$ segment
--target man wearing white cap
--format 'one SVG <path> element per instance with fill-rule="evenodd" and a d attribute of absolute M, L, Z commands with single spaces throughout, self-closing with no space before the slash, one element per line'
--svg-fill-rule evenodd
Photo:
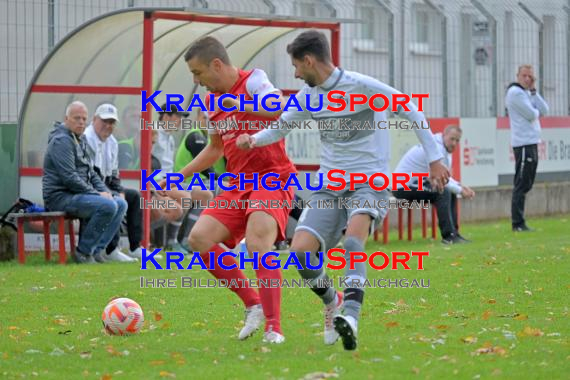
<path fill-rule="evenodd" d="M 85 134 L 88 146 L 87 150 L 95 168 L 115 197 L 119 196 L 126 200 L 128 207 L 126 214 L 127 227 L 130 249 L 128 255 L 121 252 L 118 247 L 120 236 L 120 229 L 106 248 L 106 255 L 99 255 L 108 261 L 132 262 L 142 255 L 140 244 L 142 237 L 142 216 L 139 204 L 140 194 L 137 190 L 123 188 L 119 177 L 118 162 L 118 143 L 113 134 L 116 124 L 119 120 L 117 109 L 114 105 L 106 103 L 100 105 L 96 110 L 91 123 L 86 129 Z"/>

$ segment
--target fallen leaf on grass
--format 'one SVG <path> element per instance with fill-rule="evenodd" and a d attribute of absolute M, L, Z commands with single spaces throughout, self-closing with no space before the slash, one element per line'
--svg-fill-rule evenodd
<path fill-rule="evenodd" d="M 479 338 L 471 336 L 468 336 L 464 338 L 461 338 L 461 341 L 466 344 L 473 344 L 477 342 Z"/>
<path fill-rule="evenodd" d="M 505 356 L 507 352 L 506 349 L 503 348 L 499 346 L 492 347 L 494 346 L 489 346 L 487 347 L 483 347 L 478 349 L 474 352 L 471 354 L 474 355 L 491 354 L 495 354 L 501 356 Z"/>
<path fill-rule="evenodd" d="M 271 349 L 265 346 L 262 346 L 260 350 L 263 353 L 267 353 L 271 352 Z"/>
<path fill-rule="evenodd" d="M 412 370 L 413 373 L 417 375 L 420 373 L 420 369 L 415 367 L 413 367 Z"/>
<path fill-rule="evenodd" d="M 115 349 L 112 345 L 108 345 L 106 348 L 106 351 L 113 356 L 122 356 L 123 354 Z"/>
<path fill-rule="evenodd" d="M 158 312 L 154 312 L 154 319 L 155 321 L 159 321 L 162 320 L 162 314 Z"/>
<path fill-rule="evenodd" d="M 160 377 L 163 377 L 176 378 L 176 375 L 173 373 L 166 371 L 160 371 L 159 374 Z"/>
<path fill-rule="evenodd" d="M 152 366 L 156 366 L 163 365 L 165 364 L 165 361 L 163 360 L 154 360 L 150 362 L 151 367 Z"/>
<path fill-rule="evenodd" d="M 492 314 L 492 312 L 488 310 L 486 311 L 482 314 L 482 319 L 484 320 L 488 320 L 489 318 Z"/>
<path fill-rule="evenodd" d="M 57 348 L 54 348 L 52 352 L 48 355 L 53 356 L 60 356 L 65 354 L 66 353 L 62 350 L 56 347 Z"/>
<path fill-rule="evenodd" d="M 392 321 L 388 322 L 384 325 L 388 328 L 396 327 L 400 325 L 399 324 L 397 321 Z"/>
<path fill-rule="evenodd" d="M 113 377 L 109 374 L 104 374 L 101 378 L 101 380 L 111 380 L 112 378 Z"/>
<path fill-rule="evenodd" d="M 533 336 L 537 337 L 545 335 L 543 334 L 545 333 L 538 328 L 531 328 L 530 326 L 526 326 L 518 335 L 521 336 Z"/>
<path fill-rule="evenodd" d="M 311 373 L 305 375 L 305 376 L 300 379 L 303 380 L 318 380 L 332 378 L 337 378 L 339 377 L 337 373 L 316 372 Z"/>
<path fill-rule="evenodd" d="M 177 364 L 182 365 L 186 363 L 184 358 L 182 354 L 177 352 L 172 352 L 170 356 L 175 360 Z"/>
<path fill-rule="evenodd" d="M 92 353 L 88 351 L 86 352 L 81 352 L 80 354 L 80 358 L 85 359 L 90 359 L 92 355 Z"/>
<path fill-rule="evenodd" d="M 496 300 L 494 299 L 489 299 L 487 302 L 487 303 L 492 304 L 496 304 Z"/>

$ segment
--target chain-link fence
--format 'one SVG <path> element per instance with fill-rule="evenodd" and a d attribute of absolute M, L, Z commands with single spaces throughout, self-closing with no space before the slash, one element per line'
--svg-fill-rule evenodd
<path fill-rule="evenodd" d="M 569 86 L 570 54 L 570 0 L 306 0 L 288 1 L 266 0 L 122 0 L 88 0 L 79 2 L 68 0 L 0 0 L 0 122 L 16 122 L 24 94 L 35 70 L 53 47 L 68 33 L 88 20 L 112 11 L 129 7 L 186 7 L 241 16 L 246 15 L 264 18 L 275 16 L 299 16 L 326 19 L 355 20 L 342 23 L 340 61 L 344 68 L 373 76 L 407 93 L 430 93 L 430 98 L 425 104 L 427 117 L 491 117 L 504 115 L 504 93 L 508 83 L 514 81 L 517 66 L 526 62 L 534 65 L 540 91 L 550 104 L 551 115 L 567 115 L 570 108 Z M 249 64 L 265 68 L 275 83 L 282 88 L 300 88 L 301 82 L 293 78 L 292 70 L 283 46 L 293 37 L 289 35 L 276 42 Z"/>

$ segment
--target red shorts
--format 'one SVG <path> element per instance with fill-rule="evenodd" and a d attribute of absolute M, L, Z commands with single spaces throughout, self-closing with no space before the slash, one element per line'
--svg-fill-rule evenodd
<path fill-rule="evenodd" d="M 286 236 L 286 229 L 291 208 L 283 203 L 288 202 L 290 206 L 295 196 L 294 189 L 292 187 L 285 191 L 281 189 L 273 191 L 260 188 L 257 192 L 251 189 L 226 191 L 213 199 L 216 203 L 216 208 L 207 208 L 200 215 L 208 215 L 216 219 L 228 229 L 232 237 L 222 243 L 229 248 L 234 248 L 245 236 L 248 217 L 252 212 L 263 211 L 272 216 L 278 224 L 277 241 L 284 240 Z M 226 207 L 220 207 L 220 202 L 227 202 Z M 268 202 L 256 204 L 256 200 Z M 231 201 L 236 201 L 232 207 Z M 242 203 L 241 200 L 250 200 Z M 275 203 L 280 206 L 275 207 Z M 274 204 L 269 203 L 273 200 Z"/>

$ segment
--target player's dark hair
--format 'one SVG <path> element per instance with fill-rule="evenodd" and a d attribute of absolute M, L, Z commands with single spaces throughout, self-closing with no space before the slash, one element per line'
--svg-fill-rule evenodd
<path fill-rule="evenodd" d="M 294 39 L 294 41 L 287 46 L 287 53 L 291 55 L 294 59 L 301 60 L 307 55 L 313 55 L 318 61 L 328 63 L 331 59 L 330 49 L 328 41 L 324 33 L 316 30 L 309 30 L 302 33 Z"/>
<path fill-rule="evenodd" d="M 184 57 L 185 63 L 196 57 L 205 64 L 209 64 L 213 59 L 218 58 L 225 64 L 230 65 L 230 60 L 224 45 L 214 37 L 210 36 L 206 36 L 195 41 L 190 47 L 185 54 Z"/>

